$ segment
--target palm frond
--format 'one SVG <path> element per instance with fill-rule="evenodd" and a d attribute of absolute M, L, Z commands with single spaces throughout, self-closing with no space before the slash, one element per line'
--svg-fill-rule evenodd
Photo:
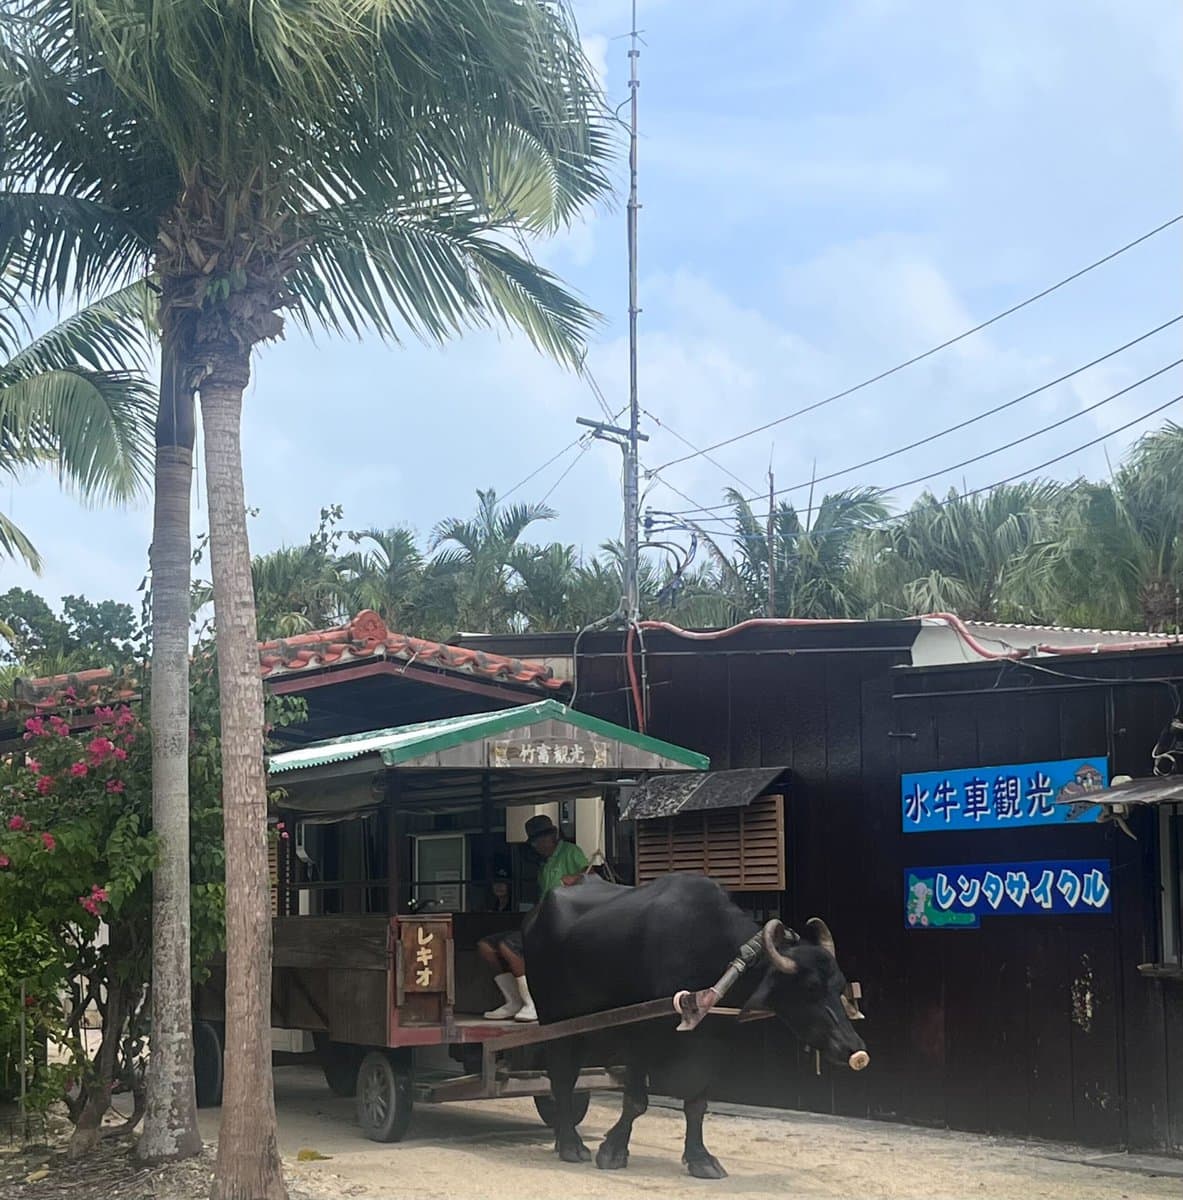
<path fill-rule="evenodd" d="M 39 574 L 42 566 L 40 555 L 25 534 L 4 514 L 0 512 L 0 556 L 22 559 L 32 571 Z"/>
<path fill-rule="evenodd" d="M 155 412 L 154 393 L 142 378 L 126 371 L 54 370 L 14 380 L 0 388 L 0 463 L 10 470 L 53 461 L 63 479 L 88 498 L 126 501 L 140 491 L 150 477 L 152 460 L 151 439 Z"/>

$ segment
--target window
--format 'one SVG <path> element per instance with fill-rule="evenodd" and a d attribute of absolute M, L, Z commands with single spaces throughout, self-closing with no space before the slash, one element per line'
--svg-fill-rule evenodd
<path fill-rule="evenodd" d="M 713 808 L 681 813 L 668 818 L 638 819 L 636 829 L 636 883 L 642 884 L 669 872 L 702 872 L 730 890 L 768 892 L 785 890 L 785 839 L 782 796 L 761 796 L 745 807 Z"/>

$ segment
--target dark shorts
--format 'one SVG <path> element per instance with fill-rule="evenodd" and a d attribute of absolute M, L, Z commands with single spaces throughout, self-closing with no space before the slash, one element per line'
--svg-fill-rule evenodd
<path fill-rule="evenodd" d="M 512 930 L 490 935 L 480 940 L 497 949 L 504 947 L 519 957 L 524 957 L 523 939 L 520 930 Z"/>

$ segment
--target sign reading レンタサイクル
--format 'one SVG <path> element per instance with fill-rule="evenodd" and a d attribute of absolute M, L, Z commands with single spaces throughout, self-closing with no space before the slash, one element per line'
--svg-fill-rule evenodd
<path fill-rule="evenodd" d="M 1064 824 L 1083 815 L 1090 807 L 1089 793 L 1109 785 L 1108 760 L 1103 757 L 901 775 L 901 820 L 904 833 L 996 829 Z M 1063 803 L 1079 798 L 1080 804 Z"/>
<path fill-rule="evenodd" d="M 907 868 L 905 872 L 905 924 L 911 929 L 978 928 L 982 916 L 1059 915 L 1077 913 L 1094 914 L 1111 912 L 1110 865 L 1107 860 L 1056 860 L 1050 861 Z"/>

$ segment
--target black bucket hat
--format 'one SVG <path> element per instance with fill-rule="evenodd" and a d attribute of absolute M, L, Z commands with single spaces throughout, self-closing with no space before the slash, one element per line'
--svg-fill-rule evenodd
<path fill-rule="evenodd" d="M 528 842 L 532 842 L 538 838 L 547 835 L 558 835 L 558 830 L 549 816 L 543 815 L 537 815 L 527 820 L 525 827 L 525 833 Z"/>

